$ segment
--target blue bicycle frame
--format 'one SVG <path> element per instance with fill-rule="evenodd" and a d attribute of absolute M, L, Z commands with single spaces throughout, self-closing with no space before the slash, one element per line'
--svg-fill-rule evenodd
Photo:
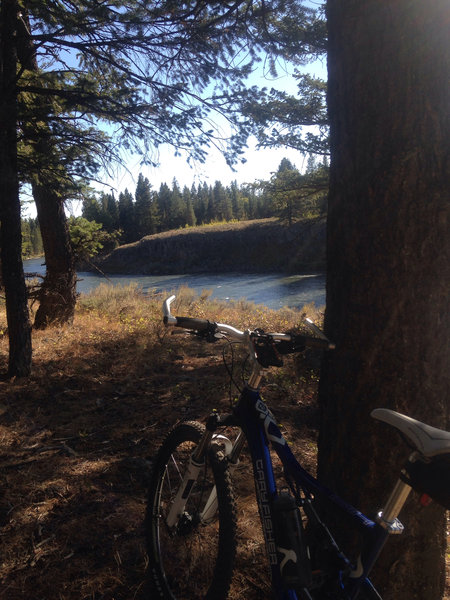
<path fill-rule="evenodd" d="M 289 478 L 299 487 L 316 497 L 324 498 L 343 511 L 352 519 L 358 531 L 362 532 L 365 542 L 363 551 L 357 565 L 346 579 L 341 581 L 342 598 L 354 600 L 362 588 L 366 597 L 381 600 L 380 596 L 367 577 L 389 535 L 387 529 L 371 520 L 321 484 L 300 465 L 275 422 L 271 413 L 261 398 L 259 392 L 245 387 L 234 410 L 234 415 L 245 434 L 252 459 L 258 503 L 272 578 L 272 584 L 275 597 L 280 600 L 300 600 L 311 597 L 308 592 L 298 594 L 293 590 L 287 590 L 282 580 L 274 533 L 274 521 L 271 504 L 278 493 L 270 455 L 270 444 L 279 457 Z"/>

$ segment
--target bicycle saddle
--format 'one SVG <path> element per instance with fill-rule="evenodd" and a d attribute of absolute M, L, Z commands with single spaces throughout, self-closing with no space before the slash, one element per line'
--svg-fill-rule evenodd
<path fill-rule="evenodd" d="M 425 457 L 431 457 L 447 453 L 450 453 L 450 432 L 433 427 L 407 416 L 388 409 L 378 408 L 371 412 L 372 417 L 389 424 L 401 431 Z"/>

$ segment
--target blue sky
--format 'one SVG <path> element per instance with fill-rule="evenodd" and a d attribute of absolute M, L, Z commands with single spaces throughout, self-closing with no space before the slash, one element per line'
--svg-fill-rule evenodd
<path fill-rule="evenodd" d="M 276 171 L 282 159 L 286 157 L 301 171 L 306 164 L 306 158 L 297 151 L 288 148 L 266 149 L 257 149 L 255 140 L 250 139 L 248 150 L 243 155 L 246 160 L 244 164 L 235 165 L 235 172 L 229 167 L 219 150 L 211 150 L 205 163 L 188 164 L 185 156 L 176 157 L 174 148 L 167 146 L 160 150 L 158 167 L 140 166 L 138 156 L 130 156 L 127 161 L 128 171 L 124 169 L 119 170 L 108 180 L 106 188 L 96 187 L 107 191 L 114 190 L 116 194 L 123 191 L 127 188 L 133 194 L 140 171 L 148 178 L 154 189 L 158 190 L 162 182 L 170 185 L 175 176 L 180 187 L 206 182 L 212 186 L 217 179 L 226 185 L 235 180 L 240 184 L 253 182 L 259 179 L 266 180 Z M 261 86 L 272 87 L 295 94 L 297 89 L 295 80 L 289 72 L 284 72 L 280 70 L 279 75 L 275 80 L 261 73 L 252 77 L 251 84 L 255 83 Z M 322 79 L 326 79 L 326 64 L 325 59 L 306 66 L 303 70 L 314 74 Z"/>

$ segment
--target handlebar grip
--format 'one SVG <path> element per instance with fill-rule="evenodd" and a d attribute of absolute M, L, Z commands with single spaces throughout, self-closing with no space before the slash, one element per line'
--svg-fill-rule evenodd
<path fill-rule="evenodd" d="M 188 317 L 175 317 L 177 323 L 173 323 L 174 326 L 190 330 L 202 332 L 208 330 L 210 326 L 210 321 L 204 319 L 200 319 Z M 164 317 L 165 325 L 169 321 Z"/>

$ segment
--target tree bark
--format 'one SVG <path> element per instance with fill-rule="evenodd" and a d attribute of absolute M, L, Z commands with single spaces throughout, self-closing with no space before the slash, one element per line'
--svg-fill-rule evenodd
<path fill-rule="evenodd" d="M 17 56 L 16 43 L 17 3 L 13 0 L 2 0 L 0 13 L 1 57 L 0 141 L 0 214 L 1 226 L 0 237 L 3 285 L 5 289 L 7 318 L 9 341 L 9 359 L 7 377 L 30 375 L 32 356 L 31 333 L 25 281 L 21 256 L 22 243 L 18 177 L 17 170 L 17 105 L 16 74 Z"/>
<path fill-rule="evenodd" d="M 46 275 L 39 294 L 39 307 L 37 311 L 34 324 L 36 328 L 44 328 L 51 324 L 57 324 L 72 323 L 76 304 L 76 283 L 77 279 L 66 218 L 64 211 L 64 204 L 52 187 L 46 187 L 41 184 L 34 183 L 32 187 L 44 248 L 46 268 Z"/>
<path fill-rule="evenodd" d="M 328 58 L 328 103 L 331 132 L 331 177 L 329 202 L 327 250 L 328 254 L 326 332 L 338 348 L 325 358 L 320 385 L 321 425 L 319 444 L 319 477 L 349 501 L 372 516 L 381 508 L 409 451 L 395 431 L 369 418 L 372 408 L 389 407 L 444 429 L 449 426 L 450 254 L 450 205 L 448 191 L 450 158 L 448 0 L 428 2 L 361 0 L 343 2 L 328 0 L 329 53 Z M 409 500 L 401 516 L 407 533 L 387 543 L 373 577 L 386 599 L 436 600 L 443 595 L 445 534 L 444 510 L 436 505 L 420 510 L 416 497 Z"/>

